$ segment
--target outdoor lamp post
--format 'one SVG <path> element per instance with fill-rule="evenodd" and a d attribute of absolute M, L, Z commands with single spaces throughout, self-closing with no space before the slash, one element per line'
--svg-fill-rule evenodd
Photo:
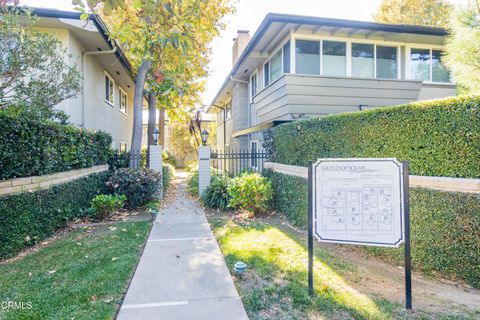
<path fill-rule="evenodd" d="M 158 129 L 159 128 L 155 128 L 153 131 L 152 136 L 153 134 L 154 145 L 157 145 L 159 137 L 159 133 L 160 133 Z"/>
<path fill-rule="evenodd" d="M 206 145 L 208 138 L 209 134 L 207 130 L 205 128 L 201 133 L 201 137 L 203 146 L 207 146 Z"/>

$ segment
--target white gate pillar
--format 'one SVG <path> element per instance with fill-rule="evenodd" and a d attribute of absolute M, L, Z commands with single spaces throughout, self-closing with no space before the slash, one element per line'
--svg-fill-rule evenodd
<path fill-rule="evenodd" d="M 199 179 L 198 183 L 199 191 L 199 195 L 202 195 L 205 190 L 210 186 L 210 148 L 207 146 L 200 146 L 198 152 L 198 165 Z"/>
<path fill-rule="evenodd" d="M 150 169 L 158 172 L 162 175 L 162 179 L 159 185 L 159 187 L 157 191 L 156 196 L 160 198 L 160 199 L 163 198 L 163 173 L 162 169 L 163 163 L 162 150 L 162 146 L 158 145 L 150 145 L 149 152 L 149 167 Z"/>

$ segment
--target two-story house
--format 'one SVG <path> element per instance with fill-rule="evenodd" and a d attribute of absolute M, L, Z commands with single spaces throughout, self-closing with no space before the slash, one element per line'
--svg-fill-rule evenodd
<path fill-rule="evenodd" d="M 447 33 L 444 29 L 420 26 L 396 25 L 270 13 L 266 16 L 252 38 L 247 31 L 239 30 L 233 46 L 233 67 L 207 110 L 217 116 L 217 146 L 221 149 L 256 149 L 261 147 L 262 131 L 284 122 L 336 113 L 356 111 L 381 106 L 390 106 L 421 100 L 446 97 L 456 94 L 456 87 L 442 61 L 443 44 Z"/>
<path fill-rule="evenodd" d="M 133 114 L 134 78 L 132 68 L 121 49 L 113 40 L 109 39 L 107 28 L 98 16 L 92 15 L 88 23 L 80 19 L 80 13 L 41 8 L 34 8 L 32 13 L 39 18 L 36 27 L 40 30 L 51 34 L 61 41 L 70 56 L 68 62 L 77 66 L 82 78 L 82 92 L 76 97 L 63 101 L 56 107 L 64 111 L 69 117 L 70 123 L 79 127 L 92 130 L 102 130 L 111 134 L 113 138 L 113 148 L 129 151 L 133 125 Z"/>

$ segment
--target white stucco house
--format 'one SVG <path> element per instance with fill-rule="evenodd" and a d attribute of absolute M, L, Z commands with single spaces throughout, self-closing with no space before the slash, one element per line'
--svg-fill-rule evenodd
<path fill-rule="evenodd" d="M 40 18 L 35 26 L 40 30 L 51 34 L 60 40 L 71 56 L 69 61 L 72 65 L 76 65 L 82 76 L 82 92 L 76 97 L 61 102 L 57 107 L 70 116 L 69 121 L 76 126 L 92 130 L 102 130 L 111 134 L 113 138 L 112 148 L 129 151 L 133 125 L 133 111 L 134 77 L 131 66 L 121 49 L 115 42 L 109 39 L 106 26 L 98 16 L 92 15 L 88 23 L 80 19 L 80 13 L 41 8 L 33 8 L 32 13 Z"/>
<path fill-rule="evenodd" d="M 217 115 L 217 145 L 219 149 L 256 149 L 261 147 L 262 131 L 285 122 L 337 113 L 355 111 L 382 106 L 388 106 L 455 95 L 456 87 L 442 61 L 442 53 L 446 30 L 432 27 L 397 25 L 271 13 L 266 16 L 252 38 L 247 31 L 239 30 L 233 46 L 233 67 L 208 108 L 208 112 Z"/>

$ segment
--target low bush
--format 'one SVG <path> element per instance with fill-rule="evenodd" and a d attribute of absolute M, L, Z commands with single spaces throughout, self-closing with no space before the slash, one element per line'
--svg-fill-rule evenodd
<path fill-rule="evenodd" d="M 269 204 L 273 196 L 272 182 L 268 178 L 264 177 L 257 173 L 243 173 L 242 175 L 234 178 L 228 188 L 228 195 L 231 197 L 229 205 L 231 208 L 239 207 L 255 214 L 261 213 L 267 211 L 269 207 Z"/>
<path fill-rule="evenodd" d="M 163 162 L 164 164 L 168 164 L 172 166 L 173 166 L 174 169 L 176 166 L 176 162 L 175 158 L 173 154 L 167 150 L 163 150 L 162 155 Z"/>
<path fill-rule="evenodd" d="M 413 268 L 427 274 L 437 274 L 446 278 L 461 279 L 475 287 L 480 288 L 480 241 L 480 195 L 461 193 L 444 192 L 420 188 L 410 188 L 411 225 L 411 251 Z M 307 202 L 308 198 L 307 181 L 304 179 L 267 171 L 266 175 L 271 179 L 274 191 L 273 205 L 277 211 L 285 213 L 289 220 L 300 227 L 307 228 Z M 368 252 L 399 265 L 403 263 L 403 249 L 362 247 Z"/>
<path fill-rule="evenodd" d="M 107 183 L 109 172 L 102 172 L 59 185 L 55 185 L 47 189 L 31 192 L 24 192 L 0 197 L 0 258 L 6 258 L 14 255 L 24 248 L 35 244 L 53 234 L 56 230 L 65 226 L 69 220 L 83 215 L 90 206 L 90 202 L 96 195 L 108 193 Z"/>
<path fill-rule="evenodd" d="M 154 171 L 149 169 L 132 169 L 122 168 L 113 172 L 107 184 L 111 188 L 112 193 L 125 195 L 127 197 L 126 206 L 130 208 L 140 207 L 148 200 L 152 199 L 157 191 L 162 178 L 160 173 Z"/>
<path fill-rule="evenodd" d="M 123 207 L 127 199 L 125 195 L 116 195 L 102 194 L 98 195 L 92 200 L 91 205 L 92 211 L 93 209 L 95 219 L 100 220 L 104 219 L 112 215 L 116 211 L 117 211 Z"/>
<path fill-rule="evenodd" d="M 417 175 L 480 178 L 480 100 L 480 96 L 464 96 L 438 100 L 424 101 L 404 105 L 329 116 L 307 120 L 297 121 L 277 126 L 266 133 L 264 147 L 272 156 L 271 161 L 286 164 L 306 166 L 307 160 L 315 160 L 319 158 L 392 157 L 402 160 L 409 160 L 411 173 Z"/>
<path fill-rule="evenodd" d="M 101 131 L 97 132 L 82 130 L 70 125 L 66 125 L 45 120 L 41 120 L 20 115 L 13 115 L 0 110 L 0 180 L 38 175 L 42 175 L 71 170 L 90 167 L 96 165 L 106 164 L 110 154 L 110 148 L 112 139 L 110 135 Z"/>
<path fill-rule="evenodd" d="M 172 177 L 174 173 L 174 167 L 170 164 L 167 163 L 167 164 L 164 163 L 162 167 L 162 175 L 163 189 L 164 193 L 168 188 L 170 185 Z"/>
<path fill-rule="evenodd" d="M 198 169 L 197 169 L 189 172 L 189 175 L 187 181 L 187 186 L 186 188 L 189 193 L 193 196 L 198 196 L 199 194 L 198 177 L 199 177 L 198 173 Z"/>
<path fill-rule="evenodd" d="M 218 209 L 223 210 L 221 211 L 227 210 L 230 200 L 230 196 L 228 192 L 229 180 L 225 178 L 215 177 L 212 180 L 212 181 L 209 187 L 207 188 L 202 196 L 202 201 L 206 207 Z"/>

